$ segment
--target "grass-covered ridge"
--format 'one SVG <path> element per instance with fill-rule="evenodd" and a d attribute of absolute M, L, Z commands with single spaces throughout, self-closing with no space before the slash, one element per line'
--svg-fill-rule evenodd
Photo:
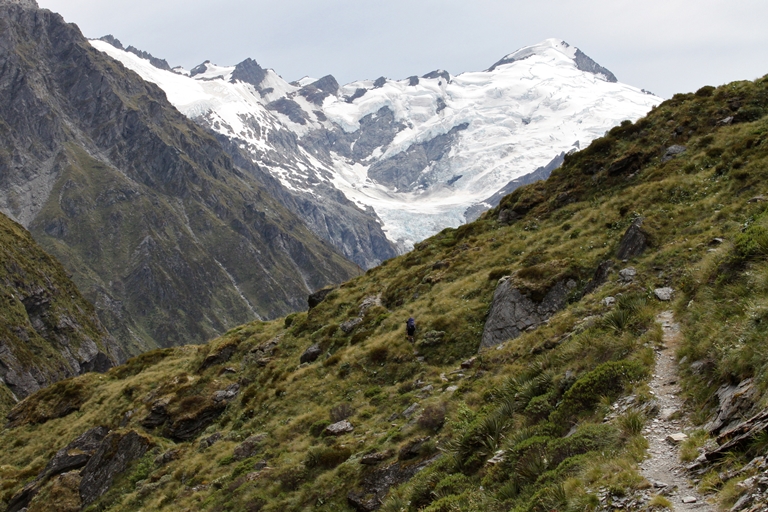
<path fill-rule="evenodd" d="M 92 305 L 84 299 L 59 262 L 44 252 L 27 231 L 4 215 L 0 214 L 0 327 L 0 413 L 6 414 L 15 403 L 14 394 L 20 399 L 33 391 L 57 381 L 80 373 L 80 364 L 88 360 L 90 350 L 100 350 L 116 363 L 119 356 L 114 343 L 99 322 Z"/>
<path fill-rule="evenodd" d="M 475 223 L 445 231 L 417 245 L 416 249 L 340 286 L 312 310 L 267 323 L 257 322 L 238 327 L 211 343 L 148 353 L 103 376 L 87 375 L 76 380 L 83 403 L 75 413 L 39 424 L 17 413 L 16 426 L 2 431 L 0 443 L 10 448 L 0 467 L 0 499 L 7 500 L 43 468 L 53 452 L 96 424 L 150 434 L 156 448 L 128 470 L 90 510 L 350 510 L 383 498 L 382 510 L 596 510 L 602 497 L 632 496 L 649 485 L 636 470 L 647 444 L 640 434 L 646 416 L 637 409 L 611 416 L 611 403 L 630 393 L 638 406 L 651 399 L 646 383 L 662 333 L 654 318 L 661 309 L 673 308 L 686 336 L 681 350 L 689 408 L 702 423 L 715 408 L 710 394 L 723 383 L 754 377 L 760 390 L 755 407 L 763 406 L 766 381 L 764 347 L 768 234 L 764 185 L 768 176 L 768 77 L 676 96 L 636 123 L 624 123 L 567 160 L 547 181 L 521 188 Z M 530 297 L 540 297 L 555 281 L 575 280 L 566 307 L 542 326 L 500 346 L 476 354 L 498 278 L 508 275 Z M 178 440 L 179 426 L 202 411 L 213 411 L 216 393 L 234 389 L 239 385 L 236 398 L 192 441 Z M 615 259 L 617 245 L 629 225 L 639 217 L 650 244 L 644 254 L 625 263 Z M 618 269 L 632 265 L 638 272 L 631 284 L 620 282 L 615 271 L 594 292 L 584 293 L 597 266 L 610 258 Z M 729 506 L 738 496 L 734 486 L 710 475 L 701 480 Z M 29 508 L 41 511 L 48 496 L 74 496 L 62 483 L 50 483 Z M 412 479 L 377 496 L 376 484 L 388 476 L 407 475 L 424 466 Z M 324 434 L 326 425 L 347 418 L 355 430 L 336 437 Z M 301 353 L 315 343 L 324 354 L 312 364 L 298 364 Z M 667 285 L 675 290 L 672 305 L 658 302 L 651 290 Z M 419 326 L 415 347 L 406 340 L 404 322 L 413 315 Z M 163 404 L 167 420 L 149 429 L 147 418 Z M 24 407 L 35 411 L 46 404 L 44 395 L 34 395 Z M 735 453 L 724 463 L 737 468 L 750 454 Z M 672 145 L 685 146 L 685 152 L 668 154 Z M 614 307 L 602 302 L 608 296 L 617 297 Z M 349 333 L 348 320 L 362 319 Z"/>

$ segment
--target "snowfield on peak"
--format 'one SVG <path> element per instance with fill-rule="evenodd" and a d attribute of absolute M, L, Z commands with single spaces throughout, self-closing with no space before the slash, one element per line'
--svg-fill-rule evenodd
<path fill-rule="evenodd" d="M 363 210 L 373 209 L 389 239 L 406 251 L 415 243 L 449 226 L 455 227 L 473 218 L 499 200 L 493 196 L 516 180 L 544 168 L 567 152 L 583 147 L 624 120 L 637 120 L 663 99 L 618 82 L 612 73 L 575 48 L 555 38 L 508 54 L 486 71 L 468 72 L 455 76 L 441 70 L 400 80 L 363 80 L 340 86 L 331 76 L 315 79 L 306 77 L 289 84 L 273 71 L 259 68 L 251 83 L 235 78 L 237 68 L 205 63 L 184 74 L 158 69 L 142 58 L 97 40 L 91 44 L 165 90 L 169 100 L 184 114 L 216 132 L 235 141 L 248 156 L 295 194 L 320 195 L 318 184 L 335 187 Z"/>

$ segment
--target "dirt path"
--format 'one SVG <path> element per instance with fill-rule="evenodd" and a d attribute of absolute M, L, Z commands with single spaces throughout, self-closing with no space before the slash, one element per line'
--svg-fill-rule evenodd
<path fill-rule="evenodd" d="M 673 442 L 666 440 L 669 436 L 685 432 L 688 426 L 682 414 L 683 402 L 679 396 L 680 388 L 677 382 L 677 367 L 674 356 L 680 336 L 680 326 L 675 322 L 672 311 L 664 311 L 657 316 L 656 321 L 661 324 L 663 331 L 663 345 L 661 350 L 657 351 L 656 365 L 650 387 L 659 403 L 659 414 L 646 425 L 643 432 L 649 443 L 649 458 L 640 465 L 642 475 L 656 487 L 655 491 L 663 495 L 672 502 L 675 511 L 694 511 L 706 512 L 715 510 L 690 484 L 688 478 L 679 458 L 679 449 Z"/>

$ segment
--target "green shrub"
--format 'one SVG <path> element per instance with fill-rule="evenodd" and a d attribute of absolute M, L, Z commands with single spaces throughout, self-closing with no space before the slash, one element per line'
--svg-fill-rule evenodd
<path fill-rule="evenodd" d="M 551 422 L 564 428 L 575 420 L 580 413 L 592 411 L 602 397 L 607 397 L 612 400 L 618 397 L 628 385 L 647 377 L 648 369 L 636 362 L 623 360 L 603 363 L 577 380 L 564 395 L 560 405 L 550 416 Z"/>
<path fill-rule="evenodd" d="M 304 460 L 305 467 L 310 468 L 332 469 L 345 461 L 352 455 L 352 451 L 348 447 L 328 446 L 319 446 L 310 448 Z"/>
<path fill-rule="evenodd" d="M 310 427 L 309 431 L 312 436 L 317 437 L 321 436 L 327 426 L 331 424 L 329 420 L 320 420 L 313 423 Z"/>
<path fill-rule="evenodd" d="M 753 223 L 742 233 L 737 236 L 734 243 L 734 251 L 737 258 L 741 260 L 747 260 L 768 255 L 768 229 L 757 223 Z"/>
<path fill-rule="evenodd" d="M 554 464 L 559 464 L 563 461 L 571 457 L 593 451 L 599 451 L 618 446 L 619 440 L 619 434 L 617 430 L 613 425 L 607 424 L 589 424 L 581 426 L 573 435 L 567 437 L 554 440 L 550 442 L 548 447 L 552 457 L 551 462 Z"/>

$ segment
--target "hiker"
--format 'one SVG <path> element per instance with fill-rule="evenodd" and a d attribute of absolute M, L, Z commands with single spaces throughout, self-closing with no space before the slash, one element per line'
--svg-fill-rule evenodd
<path fill-rule="evenodd" d="M 407 334 L 409 342 L 414 343 L 414 336 L 416 328 L 416 323 L 414 318 L 410 317 L 406 322 L 406 326 Z"/>

